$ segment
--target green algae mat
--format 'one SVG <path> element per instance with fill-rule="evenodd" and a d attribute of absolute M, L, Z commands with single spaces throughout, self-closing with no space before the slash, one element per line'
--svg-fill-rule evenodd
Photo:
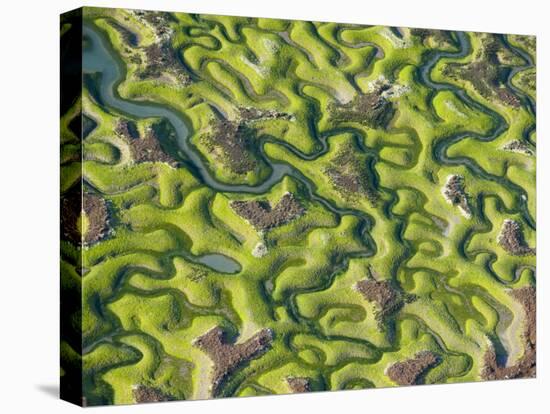
<path fill-rule="evenodd" d="M 63 399 L 87 406 L 356 389 L 534 377 L 536 373 L 536 218 L 535 37 L 526 36 L 100 8 L 84 8 L 61 15 L 61 391 Z"/>

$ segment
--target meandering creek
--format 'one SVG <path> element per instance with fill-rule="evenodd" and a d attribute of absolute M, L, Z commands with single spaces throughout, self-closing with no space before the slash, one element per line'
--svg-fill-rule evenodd
<path fill-rule="evenodd" d="M 101 77 L 97 83 L 97 92 L 104 106 L 115 110 L 132 118 L 164 118 L 171 124 L 176 134 L 179 149 L 192 164 L 198 177 L 207 186 L 219 192 L 262 194 L 267 192 L 286 175 L 293 177 L 305 186 L 311 199 L 320 203 L 340 217 L 344 215 L 354 215 L 362 220 L 361 233 L 368 251 L 361 255 L 370 256 L 376 252 L 376 245 L 370 236 L 368 230 L 373 224 L 372 218 L 367 214 L 357 210 L 339 208 L 332 202 L 317 195 L 315 185 L 299 171 L 287 164 L 269 160 L 260 147 L 260 152 L 272 170 L 268 178 L 257 186 L 229 184 L 217 181 L 210 171 L 205 160 L 189 141 L 189 130 L 183 117 L 173 109 L 161 104 L 150 102 L 133 101 L 122 98 L 117 92 L 118 86 L 125 78 L 125 68 L 123 63 L 112 49 L 107 39 L 91 24 L 85 22 L 83 32 L 86 40 L 83 56 L 83 68 L 85 73 L 100 73 Z M 456 35 L 459 46 L 458 52 L 449 52 L 435 51 L 426 58 L 419 69 L 420 81 L 435 92 L 444 89 L 452 90 L 465 102 L 472 107 L 489 115 L 496 121 L 496 126 L 489 134 L 484 136 L 467 132 L 450 135 L 439 140 L 435 145 L 433 156 L 440 163 L 446 165 L 465 165 L 475 174 L 486 179 L 497 182 L 514 193 L 520 205 L 520 212 L 531 227 L 535 228 L 535 223 L 527 209 L 527 195 L 524 189 L 505 178 L 493 175 L 483 170 L 468 157 L 447 157 L 447 149 L 456 142 L 467 137 L 473 137 L 481 141 L 491 141 L 498 137 L 508 127 L 505 121 L 500 115 L 472 99 L 462 90 L 453 85 L 434 82 L 431 78 L 430 73 L 439 60 L 446 57 L 460 58 L 470 54 L 470 45 L 465 34 L 457 31 Z M 232 259 L 215 253 L 196 257 L 189 257 L 191 261 L 199 262 L 220 272 L 233 273 L 240 271 L 240 265 Z M 321 149 L 314 154 L 304 155 L 288 144 L 277 141 L 297 156 L 305 160 L 312 160 L 328 152 L 327 138 L 334 133 L 320 137 Z M 505 347 L 509 352 L 513 348 L 504 332 L 510 325 L 509 317 L 502 317 L 498 330 Z M 289 310 L 302 322 L 309 324 L 313 322 L 301 318 L 294 303 L 296 295 L 302 291 L 293 293 L 288 299 Z M 350 259 L 346 259 L 341 263 L 335 265 L 334 272 L 324 285 L 313 290 L 322 290 L 331 284 L 335 276 Z M 402 263 L 410 254 L 410 244 L 403 239 L 407 252 L 398 262 Z M 532 63 L 526 54 L 514 49 L 520 55 L 530 64 Z M 534 103 L 523 94 L 522 99 L 527 100 L 534 113 Z M 513 87 L 509 82 L 513 74 L 507 80 L 507 85 Z M 392 218 L 392 212 L 388 211 L 388 215 Z M 403 229 L 406 223 L 401 223 Z"/>

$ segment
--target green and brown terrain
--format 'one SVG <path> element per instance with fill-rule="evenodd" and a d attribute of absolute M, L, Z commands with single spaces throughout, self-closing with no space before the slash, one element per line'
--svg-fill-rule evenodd
<path fill-rule="evenodd" d="M 117 404 L 322 391 L 534 377 L 536 369 L 536 226 L 535 37 L 525 36 L 99 8 L 84 8 L 61 17 L 62 63 L 75 68 L 61 99 L 61 145 L 62 395 L 84 405 Z"/>

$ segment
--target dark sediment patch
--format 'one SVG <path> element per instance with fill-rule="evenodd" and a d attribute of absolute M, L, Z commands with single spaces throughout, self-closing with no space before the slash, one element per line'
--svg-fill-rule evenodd
<path fill-rule="evenodd" d="M 141 136 L 134 122 L 126 120 L 119 121 L 115 130 L 117 134 L 126 139 L 130 146 L 133 158 L 136 162 L 162 162 L 170 165 L 174 167 L 177 165 L 177 161 L 163 150 L 160 144 L 159 138 L 153 127 L 148 128 L 145 135 Z"/>
<path fill-rule="evenodd" d="M 528 286 L 520 289 L 512 290 L 510 294 L 522 305 L 525 314 L 524 331 L 523 338 L 530 349 L 534 351 L 536 350 L 536 288 L 533 286 Z"/>
<path fill-rule="evenodd" d="M 86 215 L 88 220 L 88 225 L 83 240 L 85 245 L 93 244 L 99 241 L 105 237 L 109 230 L 109 215 L 106 201 L 100 196 L 92 194 L 83 194 L 83 210 Z"/>
<path fill-rule="evenodd" d="M 231 206 L 235 212 L 252 224 L 258 230 L 264 231 L 287 223 L 303 214 L 305 210 L 299 202 L 294 197 L 292 193 L 285 193 L 275 207 L 272 207 L 268 201 L 235 201 L 231 202 Z"/>
<path fill-rule="evenodd" d="M 179 21 L 168 12 L 164 12 L 145 10 L 134 10 L 134 13 L 137 18 L 143 21 L 153 28 L 157 37 L 166 37 L 170 36 L 171 32 L 171 23 L 176 23 Z"/>
<path fill-rule="evenodd" d="M 244 342 L 239 344 L 233 344 L 229 342 L 224 331 L 219 327 L 215 327 L 197 339 L 194 344 L 209 355 L 214 363 L 212 375 L 212 395 L 217 397 L 220 387 L 227 378 L 244 364 L 254 358 L 258 357 L 266 351 L 273 339 L 273 332 L 269 329 L 262 329 Z"/>
<path fill-rule="evenodd" d="M 499 99 L 504 103 L 515 108 L 519 108 L 521 106 L 521 102 L 518 97 L 511 92 L 511 91 L 504 87 L 498 87 L 500 88 L 496 89 L 496 94 Z"/>
<path fill-rule="evenodd" d="M 517 221 L 506 219 L 503 224 L 497 239 L 500 246 L 507 252 L 512 255 L 517 256 L 536 255 L 536 249 L 529 247 L 525 239 L 521 225 Z"/>
<path fill-rule="evenodd" d="M 242 107 L 238 109 L 237 120 L 216 120 L 211 122 L 211 130 L 200 137 L 201 142 L 209 152 L 214 154 L 218 158 L 235 174 L 244 175 L 258 168 L 259 164 L 255 147 L 255 142 L 257 138 L 257 132 L 253 125 L 256 121 L 273 120 L 282 120 L 289 121 L 294 119 L 294 116 L 286 113 L 273 110 L 265 110 L 252 107 Z"/>
<path fill-rule="evenodd" d="M 62 239 L 69 241 L 78 247 L 80 247 L 82 243 L 82 238 L 81 233 L 78 227 L 78 222 L 82 208 L 82 194 L 80 186 L 76 186 L 69 192 L 63 195 L 61 199 L 61 235 Z"/>
<path fill-rule="evenodd" d="M 144 137 L 134 140 L 131 145 L 132 147 L 134 158 L 137 162 L 162 162 L 173 166 L 177 166 L 177 161 L 162 150 L 157 137 L 153 130 L 149 130 Z"/>
<path fill-rule="evenodd" d="M 71 242 L 78 247 L 85 245 L 91 245 L 101 240 L 108 234 L 109 228 L 109 214 L 106 201 L 100 196 L 93 194 L 81 193 L 80 189 L 75 189 L 68 194 L 63 196 L 61 200 L 61 230 L 63 238 Z M 82 211 L 86 214 L 87 222 L 87 226 L 84 236 L 79 226 Z"/>
<path fill-rule="evenodd" d="M 181 64 L 178 58 L 176 49 L 173 48 L 168 41 L 163 41 L 159 43 L 154 43 L 144 48 L 146 59 L 145 68 L 138 72 L 137 74 L 140 79 L 155 78 L 159 78 L 165 73 L 169 73 L 175 76 L 182 85 L 187 85 L 191 83 L 191 79 Z"/>
<path fill-rule="evenodd" d="M 367 301 L 375 303 L 379 310 L 378 311 L 376 317 L 379 323 L 383 323 L 385 318 L 401 309 L 404 303 L 397 290 L 392 285 L 391 281 L 379 281 L 369 279 L 360 281 L 356 284 L 356 288 L 363 296 Z"/>
<path fill-rule="evenodd" d="M 443 30 L 414 28 L 410 30 L 411 35 L 419 37 L 423 43 L 424 42 L 429 39 L 431 40 L 440 47 L 445 47 L 457 45 L 452 36 L 452 32 Z"/>
<path fill-rule="evenodd" d="M 133 391 L 133 395 L 136 403 L 142 403 L 157 402 L 172 401 L 176 399 L 165 394 L 156 388 L 142 385 L 138 385 Z"/>
<path fill-rule="evenodd" d="M 356 122 L 371 128 L 386 128 L 395 113 L 392 103 L 381 95 L 385 90 L 377 90 L 364 94 L 357 95 L 352 101 L 342 105 L 330 104 L 328 109 L 333 119 L 338 122 Z M 388 90 L 391 86 L 387 86 Z"/>
<path fill-rule="evenodd" d="M 532 149 L 526 144 L 518 140 L 513 140 L 508 143 L 502 147 L 504 150 L 521 153 L 527 155 L 531 156 L 535 154 L 534 153 Z"/>
<path fill-rule="evenodd" d="M 171 67 L 175 62 L 174 50 L 166 43 L 159 44 L 155 43 L 144 48 L 147 61 L 146 68 L 138 74 L 140 78 L 157 77 L 161 76 L 164 71 Z"/>
<path fill-rule="evenodd" d="M 120 135 L 126 138 L 130 138 L 135 139 L 139 138 L 139 132 L 135 123 L 135 122 L 128 120 L 120 120 L 117 124 L 115 128 L 115 132 Z"/>
<path fill-rule="evenodd" d="M 177 49 L 172 44 L 171 40 L 173 32 L 172 23 L 179 22 L 170 13 L 139 10 L 135 10 L 134 13 L 137 18 L 151 27 L 155 32 L 157 39 L 154 43 L 143 48 L 146 59 L 145 68 L 137 73 L 138 78 L 142 79 L 153 78 L 158 78 L 165 74 L 169 74 L 173 76 L 184 86 L 191 84 L 191 79 L 186 69 L 182 63 L 177 53 Z M 140 58 L 136 55 L 132 59 L 139 63 Z"/>
<path fill-rule="evenodd" d="M 524 354 L 514 365 L 506 367 L 499 366 L 497 356 L 494 347 L 487 351 L 484 357 L 484 366 L 481 375 L 484 380 L 494 380 L 524 378 L 536 378 L 536 289 L 532 286 L 528 286 L 520 289 L 512 290 L 510 294 L 515 299 L 522 305 L 524 313 L 524 324 L 522 338 L 524 345 Z"/>
<path fill-rule="evenodd" d="M 506 86 L 505 82 L 510 72 L 510 67 L 501 63 L 498 55 L 500 51 L 507 49 L 500 39 L 494 35 L 488 35 L 482 41 L 482 45 L 476 55 L 474 61 L 466 64 L 450 63 L 443 71 L 444 75 L 456 80 L 461 79 L 467 79 L 484 98 L 501 102 L 511 107 L 518 108 L 521 106 L 521 102 L 517 96 Z"/>
<path fill-rule="evenodd" d="M 257 108 L 251 107 L 240 107 L 239 112 L 240 118 L 245 122 L 255 121 L 259 120 L 276 119 L 286 120 L 288 121 L 293 119 L 293 116 L 287 113 L 281 112 L 274 110 L 262 110 Z"/>
<path fill-rule="evenodd" d="M 335 190 L 348 200 L 352 200 L 358 195 L 364 195 L 374 207 L 377 202 L 379 197 L 366 167 L 366 161 L 361 162 L 356 154 L 356 149 L 351 146 L 347 146 L 341 150 L 337 154 L 331 161 L 331 165 L 323 170 L 327 176 L 328 176 Z"/>
<path fill-rule="evenodd" d="M 256 138 L 256 134 L 255 130 L 249 127 L 243 122 L 237 122 L 226 120 L 221 120 L 213 123 L 211 131 L 201 136 L 200 140 L 210 153 L 215 153 L 226 164 L 230 171 L 236 174 L 243 175 L 255 170 L 259 164 L 255 156 L 254 142 Z"/>
<path fill-rule="evenodd" d="M 433 367 L 439 363 L 439 359 L 436 354 L 429 351 L 423 351 L 416 354 L 414 358 L 402 362 L 398 362 L 389 367 L 386 373 L 391 380 L 400 385 L 416 385 L 421 383 L 424 375 L 428 369 Z"/>
<path fill-rule="evenodd" d="M 443 193 L 446 199 L 454 206 L 459 206 L 465 215 L 470 216 L 471 212 L 468 201 L 468 197 L 465 186 L 464 177 L 454 174 L 456 175 L 450 175 L 447 179 L 447 181 L 443 189 Z"/>
<path fill-rule="evenodd" d="M 311 390 L 311 385 L 310 380 L 309 378 L 297 377 L 287 377 L 286 380 L 287 383 L 293 394 L 294 393 L 301 393 L 310 392 Z"/>
<path fill-rule="evenodd" d="M 385 280 L 379 281 L 372 278 L 361 280 L 355 284 L 356 290 L 360 292 L 364 299 L 375 304 L 377 308 L 375 317 L 381 329 L 383 327 L 388 318 L 394 315 L 402 308 L 405 303 L 409 303 L 415 300 L 415 296 L 404 292 L 399 288 L 390 280 Z M 372 277 L 377 274 L 371 268 L 370 272 Z"/>

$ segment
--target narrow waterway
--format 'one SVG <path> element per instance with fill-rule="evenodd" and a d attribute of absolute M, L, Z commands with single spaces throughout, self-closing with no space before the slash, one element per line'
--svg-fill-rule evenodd
<path fill-rule="evenodd" d="M 174 110 L 167 106 L 151 102 L 140 102 L 124 99 L 117 92 L 118 85 L 125 79 L 125 68 L 123 63 L 113 50 L 104 36 L 90 24 L 85 23 L 83 33 L 86 39 L 83 57 L 83 66 L 85 73 L 100 73 L 101 77 L 97 83 L 97 92 L 102 104 L 132 118 L 165 118 L 172 126 L 176 134 L 179 149 L 191 163 L 198 178 L 207 186 L 219 192 L 262 194 L 267 192 L 285 176 L 291 176 L 303 184 L 312 200 L 318 202 L 340 217 L 344 215 L 353 215 L 361 219 L 361 235 L 368 250 L 361 256 L 370 256 L 376 253 L 376 245 L 368 231 L 373 224 L 372 218 L 367 214 L 357 210 L 339 208 L 332 202 L 317 195 L 315 185 L 300 172 L 288 164 L 273 162 L 267 158 L 260 147 L 260 152 L 271 169 L 271 173 L 265 181 L 255 186 L 239 184 L 235 185 L 219 182 L 210 172 L 206 161 L 189 141 L 189 130 L 183 117 Z M 457 52 L 434 51 L 424 61 L 419 69 L 420 81 L 435 92 L 445 89 L 451 90 L 470 106 L 491 116 L 495 121 L 495 128 L 486 136 L 468 132 L 455 134 L 439 139 L 434 146 L 433 153 L 434 158 L 443 165 L 464 165 L 471 170 L 473 174 L 488 180 L 496 182 L 512 191 L 518 201 L 520 207 L 519 211 L 529 226 L 535 229 L 535 223 L 527 208 L 527 195 L 524 189 L 511 182 L 506 178 L 493 175 L 483 170 L 471 159 L 464 157 L 447 157 L 447 151 L 450 146 L 467 137 L 472 137 L 481 141 L 492 141 L 509 128 L 502 116 L 469 97 L 466 92 L 453 85 L 433 81 L 430 74 L 439 60 L 446 57 L 459 58 L 469 55 L 471 48 L 465 33 L 455 32 L 459 48 Z M 332 284 L 335 276 L 347 265 L 349 257 L 336 264 L 333 272 L 322 286 L 311 289 L 294 292 L 287 300 L 288 308 L 295 318 L 306 324 L 315 324 L 315 322 L 301 318 L 294 302 L 297 294 L 325 289 Z M 193 259 L 217 270 L 232 273 L 240 271 L 240 265 L 230 258 L 217 254 L 209 254 Z M 357 132 L 347 129 L 332 131 L 319 137 L 321 146 L 319 151 L 313 154 L 303 154 L 288 144 L 278 142 L 302 160 L 313 160 L 329 151 L 327 141 L 330 136 L 340 132 Z M 519 70 L 533 64 L 527 55 L 517 49 L 513 50 L 526 60 L 527 64 L 523 67 L 515 69 L 507 80 L 507 85 L 517 92 L 509 80 Z M 520 98 L 528 103 L 530 109 L 534 114 L 535 104 L 523 93 Z M 407 251 L 399 261 L 401 264 L 409 258 L 410 248 L 403 239 Z M 499 332 L 508 351 L 511 347 L 503 332 Z M 501 331 L 508 327 L 509 320 L 498 326 Z M 362 149 L 368 153 L 367 147 Z"/>

